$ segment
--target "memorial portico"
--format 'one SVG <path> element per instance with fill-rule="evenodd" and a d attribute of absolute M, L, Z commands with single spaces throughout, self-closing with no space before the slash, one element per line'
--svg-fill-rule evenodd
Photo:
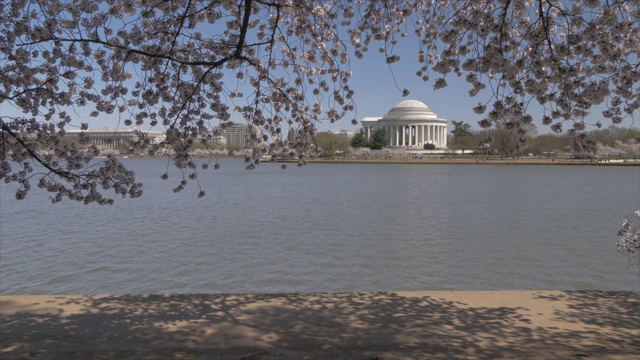
<path fill-rule="evenodd" d="M 383 117 L 365 117 L 361 121 L 366 138 L 370 140 L 374 131 L 381 128 L 386 129 L 389 140 L 388 147 L 394 147 L 422 148 L 426 144 L 433 144 L 437 148 L 446 148 L 447 142 L 447 120 L 438 118 L 436 114 L 425 104 L 416 100 L 406 100 L 397 104 Z"/>

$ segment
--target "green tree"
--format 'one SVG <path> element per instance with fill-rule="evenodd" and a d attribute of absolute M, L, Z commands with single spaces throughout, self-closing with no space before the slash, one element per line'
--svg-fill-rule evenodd
<path fill-rule="evenodd" d="M 352 138 L 351 143 L 351 147 L 356 148 L 370 147 L 363 131 L 360 131 Z"/>
<path fill-rule="evenodd" d="M 374 131 L 372 135 L 372 139 L 369 145 L 369 147 L 373 150 L 379 150 L 386 146 L 387 146 L 388 142 L 389 142 L 387 130 L 383 128 L 379 128 Z"/>
<path fill-rule="evenodd" d="M 451 132 L 453 136 L 449 142 L 448 146 L 453 150 L 467 150 L 475 148 L 475 145 L 477 142 L 473 135 L 474 135 L 470 124 L 459 121 L 451 121 L 454 128 Z"/>
<path fill-rule="evenodd" d="M 454 138 L 457 137 L 469 136 L 472 135 L 471 126 L 470 124 L 462 122 L 463 121 L 451 121 L 451 122 L 454 127 L 454 129 L 450 132 L 453 134 Z"/>

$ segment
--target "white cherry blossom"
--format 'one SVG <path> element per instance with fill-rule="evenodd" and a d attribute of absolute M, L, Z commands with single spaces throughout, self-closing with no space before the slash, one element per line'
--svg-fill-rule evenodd
<path fill-rule="evenodd" d="M 350 77 L 358 70 L 354 60 L 371 55 L 394 67 L 408 58 L 419 60 L 415 74 L 435 89 L 446 87 L 448 77 L 465 76 L 471 97 L 489 93 L 492 99 L 480 102 L 472 110 L 485 116 L 479 125 L 488 127 L 507 118 L 516 128 L 533 121 L 527 110 L 531 102 L 544 106 L 542 122 L 556 132 L 567 130 L 579 136 L 587 125 L 587 115 L 602 106 L 602 116 L 617 124 L 640 108 L 640 2 L 633 0 L 508 0 L 367 0 L 223 0 L 214 2 L 199 0 L 59 0 L 53 1 L 19 0 L 0 3 L 0 105 L 17 111 L 0 113 L 2 144 L 0 179 L 20 184 L 15 197 L 25 198 L 33 180 L 52 193 L 53 202 L 66 198 L 91 203 L 108 204 L 114 200 L 102 196 L 107 189 L 118 195 L 136 197 L 142 195 L 142 184 L 111 155 L 103 162 L 94 162 L 101 150 L 63 141 L 63 136 L 73 124 L 91 124 L 92 117 L 110 116 L 137 127 L 161 127 L 167 138 L 160 144 L 151 144 L 142 133 L 131 144 L 131 151 L 167 155 L 186 176 L 174 188 L 178 191 L 197 178 L 190 153 L 195 142 L 210 135 L 218 124 L 226 125 L 238 113 L 251 127 L 253 134 L 246 145 L 248 169 L 267 153 L 275 157 L 296 155 L 302 164 L 314 152 L 310 142 L 320 121 L 337 122 L 356 108 Z M 415 45 L 415 54 L 396 53 L 402 41 Z M 286 137 L 290 128 L 296 129 L 295 138 Z M 399 94 L 408 95 L 410 90 L 399 88 Z"/>

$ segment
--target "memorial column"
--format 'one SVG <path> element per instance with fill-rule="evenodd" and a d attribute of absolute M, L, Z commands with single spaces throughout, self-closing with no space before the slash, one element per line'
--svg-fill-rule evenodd
<path fill-rule="evenodd" d="M 417 125 L 413 125 L 411 126 L 412 130 L 412 144 L 414 147 L 417 143 L 417 136 L 418 138 L 417 131 Z"/>
<path fill-rule="evenodd" d="M 442 126 L 443 140 L 442 145 L 443 147 L 446 146 L 446 139 L 447 135 L 446 128 L 445 126 Z"/>

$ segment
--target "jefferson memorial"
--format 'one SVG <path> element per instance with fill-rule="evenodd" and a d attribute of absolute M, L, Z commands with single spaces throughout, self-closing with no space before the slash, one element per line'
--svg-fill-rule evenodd
<path fill-rule="evenodd" d="M 403 147 L 417 149 L 423 149 L 424 144 L 433 144 L 437 149 L 446 148 L 447 142 L 447 120 L 439 118 L 428 106 L 421 102 L 416 100 L 406 100 L 397 104 L 383 117 L 365 117 L 361 121 L 366 138 L 370 140 L 374 131 L 377 129 L 383 128 L 387 130 L 389 141 L 388 147 Z"/>

